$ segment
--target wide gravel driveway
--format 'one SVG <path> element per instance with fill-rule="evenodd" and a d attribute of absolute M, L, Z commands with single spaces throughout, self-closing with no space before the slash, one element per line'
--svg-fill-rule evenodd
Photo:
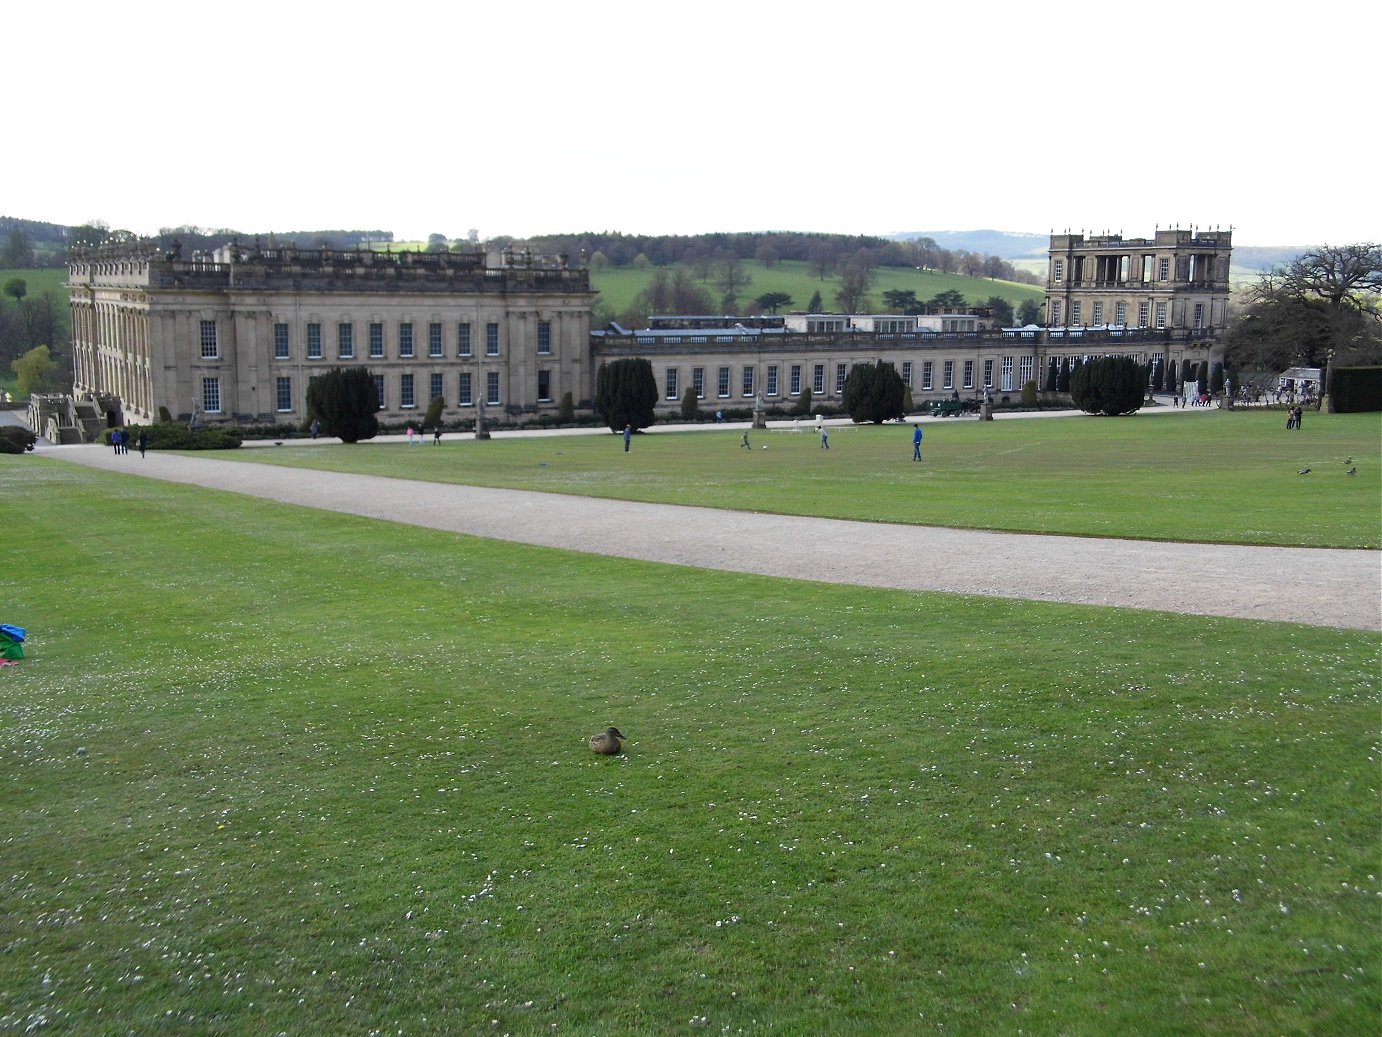
<path fill-rule="evenodd" d="M 1382 552 L 1370 551 L 1184 544 L 1002 533 L 739 512 L 356 475 L 157 452 L 120 456 L 99 445 L 42 448 L 43 456 L 107 470 L 255 496 L 276 501 L 482 537 L 692 567 L 911 591 L 931 591 L 1266 620 L 1375 631 L 1382 630 Z"/>

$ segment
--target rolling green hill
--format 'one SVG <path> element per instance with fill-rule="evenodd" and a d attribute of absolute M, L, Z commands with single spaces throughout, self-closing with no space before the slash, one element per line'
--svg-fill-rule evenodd
<path fill-rule="evenodd" d="M 1036 286 L 904 268 L 889 267 L 876 269 L 869 293 L 870 311 L 884 311 L 883 292 L 891 290 L 913 290 L 919 300 L 926 301 L 945 291 L 959 291 L 971 305 L 983 304 L 992 296 L 999 296 L 1016 305 L 1029 299 L 1040 302 L 1044 297 L 1044 291 Z M 743 261 L 743 268 L 753 280 L 740 293 L 735 315 L 750 315 L 759 312 L 751 300 L 768 292 L 784 292 L 794 300 L 782 311 L 805 310 L 812 295 L 819 290 L 825 310 L 838 309 L 833 297 L 842 282 L 838 274 L 821 279 L 812 274 L 805 262 L 785 261 L 766 267 L 756 260 Z M 601 293 L 597 304 L 603 313 L 622 314 L 632 306 L 637 295 L 647 287 L 653 276 L 653 270 L 624 267 L 592 271 L 592 286 Z M 716 300 L 721 294 L 712 280 L 698 283 Z"/>

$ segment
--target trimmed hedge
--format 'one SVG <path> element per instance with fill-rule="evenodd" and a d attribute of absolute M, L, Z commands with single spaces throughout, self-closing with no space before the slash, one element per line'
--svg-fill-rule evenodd
<path fill-rule="evenodd" d="M 148 449 L 180 450 L 220 450 L 240 448 L 244 438 L 241 432 L 235 429 L 209 428 L 191 430 L 184 423 L 160 423 L 149 426 L 127 426 L 130 447 L 137 449 L 138 435 L 142 429 L 148 432 Z M 108 430 L 105 435 L 105 441 L 109 443 Z"/>
<path fill-rule="evenodd" d="M 1331 402 L 1335 412 L 1343 413 L 1375 412 L 1382 409 L 1382 366 L 1338 367 L 1331 374 Z"/>

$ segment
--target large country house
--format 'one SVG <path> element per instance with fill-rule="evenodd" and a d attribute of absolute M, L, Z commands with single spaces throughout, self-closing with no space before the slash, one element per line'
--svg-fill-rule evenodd
<path fill-rule="evenodd" d="M 782 317 L 659 317 L 647 329 L 591 328 L 593 292 L 583 263 L 520 252 L 388 252 L 227 247 L 213 254 L 180 255 L 126 246 L 95 251 L 70 263 L 76 397 L 103 401 L 109 423 L 155 421 L 162 407 L 177 419 L 203 418 L 207 423 L 280 424 L 304 422 L 306 385 L 314 375 L 335 366 L 366 366 L 375 376 L 383 421 L 406 421 L 440 395 L 449 420 L 481 409 L 515 418 L 555 413 L 567 393 L 578 413 L 591 409 L 598 367 L 615 358 L 642 356 L 653 364 L 663 416 L 675 414 L 688 387 L 705 408 L 791 406 L 808 388 L 815 404 L 838 405 L 851 365 L 890 360 L 905 379 L 918 406 L 937 398 L 1017 395 L 1028 381 L 1042 382 L 1051 360 L 1118 353 L 1151 364 L 1200 364 L 1219 360 L 1226 318 L 1231 232 L 1167 229 L 1145 239 L 1061 234 L 1050 237 L 1045 326 L 996 328 L 982 311 L 924 314 L 793 314 Z"/>

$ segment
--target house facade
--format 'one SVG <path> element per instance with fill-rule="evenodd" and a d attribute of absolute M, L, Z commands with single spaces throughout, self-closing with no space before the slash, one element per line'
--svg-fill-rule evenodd
<path fill-rule="evenodd" d="M 791 406 L 809 388 L 813 403 L 839 406 L 850 367 L 863 362 L 890 361 L 911 390 L 916 407 L 940 399 L 988 397 L 1015 400 L 1029 381 L 1044 389 L 1050 364 L 1108 355 L 1128 356 L 1153 368 L 1175 362 L 1177 373 L 1222 360 L 1221 338 L 1227 322 L 1231 231 L 1158 230 L 1152 238 L 1126 240 L 1119 236 L 1051 235 L 1049 253 L 1045 326 L 1001 329 L 981 310 L 918 315 L 876 314 L 793 314 L 778 318 L 657 317 L 647 329 L 629 330 L 614 325 L 591 332 L 593 364 L 631 355 L 649 359 L 659 386 L 659 410 L 670 416 L 689 386 L 704 407 Z"/>
<path fill-rule="evenodd" d="M 105 249 L 71 262 L 67 285 L 72 309 L 75 395 L 119 398 L 123 410 L 114 421 L 154 422 L 163 406 L 179 421 L 199 416 L 209 423 L 274 424 L 305 421 L 305 393 L 310 377 L 332 367 L 365 366 L 375 375 L 382 420 L 406 420 L 441 395 L 450 407 L 480 407 L 516 414 L 555 410 L 565 392 L 587 405 L 593 378 L 589 365 L 591 291 L 587 270 L 570 267 L 565 259 L 504 254 L 242 249 L 232 245 L 213 254 L 144 253 L 128 248 Z"/>
<path fill-rule="evenodd" d="M 1182 339 L 1219 339 L 1226 326 L 1230 290 L 1229 269 L 1232 249 L 1231 230 L 1204 231 L 1169 229 L 1156 231 L 1152 238 L 1125 239 L 1118 235 L 1052 235 L 1049 252 L 1046 307 L 1047 325 L 1053 328 L 1117 327 L 1167 331 Z"/>

